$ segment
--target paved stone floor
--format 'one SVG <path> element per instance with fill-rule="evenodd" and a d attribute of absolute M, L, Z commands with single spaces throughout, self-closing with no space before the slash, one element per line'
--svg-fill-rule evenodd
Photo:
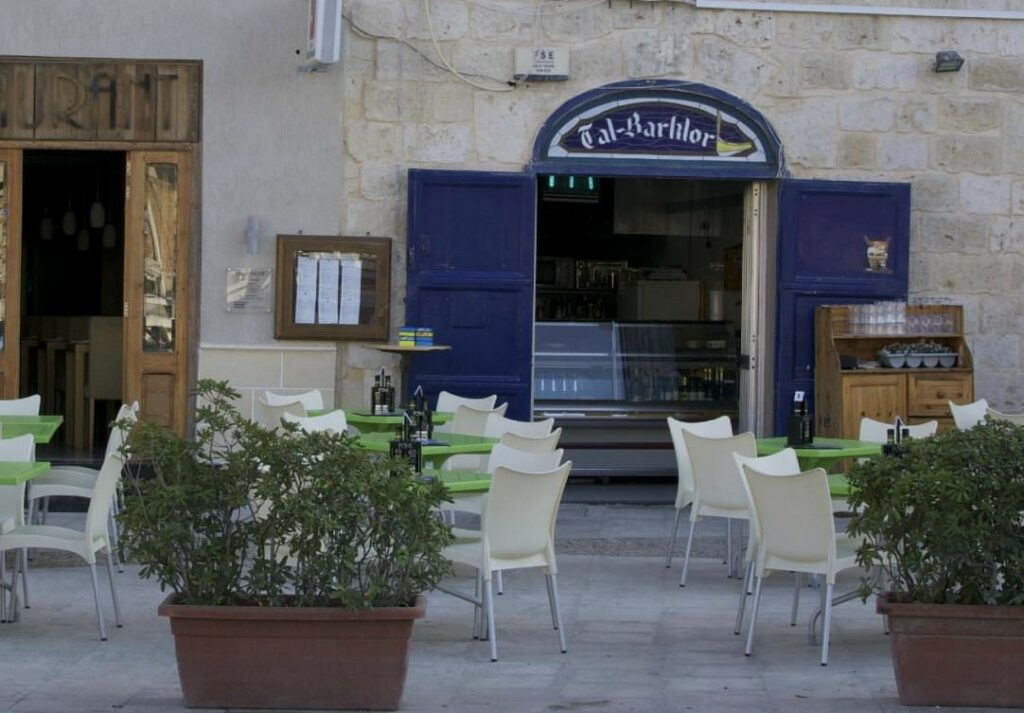
<path fill-rule="evenodd" d="M 561 508 L 558 530 L 559 549 L 578 552 L 589 540 L 593 554 L 563 554 L 559 557 L 561 594 L 569 652 L 560 655 L 548 612 L 542 574 L 532 571 L 505 573 L 505 594 L 495 602 L 500 662 L 490 663 L 487 643 L 471 640 L 472 606 L 440 592 L 430 594 L 427 619 L 417 624 L 402 710 L 412 713 L 541 712 L 567 711 L 620 712 L 754 711 L 864 713 L 899 709 L 886 639 L 872 605 L 855 600 L 835 609 L 830 666 L 819 667 L 817 647 L 809 645 L 805 622 L 816 596 L 807 589 L 799 627 L 788 626 L 791 579 L 773 576 L 766 585 L 754 657 L 743 657 L 742 640 L 731 632 L 740 583 L 729 578 L 719 556 L 694 559 L 687 588 L 679 588 L 680 560 L 666 570 L 662 554 L 674 511 L 670 506 L 622 506 L 567 504 Z M 83 567 L 47 566 L 42 558 L 32 575 L 32 606 L 17 624 L 0 624 L 0 712 L 35 713 L 160 713 L 183 710 L 167 622 L 154 614 L 163 595 L 154 583 L 138 579 L 136 566 L 117 576 L 126 626 L 111 630 L 108 642 L 97 641 L 88 573 Z M 698 526 L 698 550 L 714 553 L 724 529 L 712 520 Z M 468 590 L 472 581 L 466 574 L 448 583 Z M 853 586 L 857 577 L 846 577 L 840 585 Z"/>

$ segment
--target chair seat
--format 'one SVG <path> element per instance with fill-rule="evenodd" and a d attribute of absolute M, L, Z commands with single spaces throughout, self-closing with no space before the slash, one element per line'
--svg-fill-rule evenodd
<path fill-rule="evenodd" d="M 69 466 L 53 468 L 29 482 L 27 498 L 31 500 L 43 497 L 61 496 L 90 498 L 99 474 L 98 470 L 83 467 Z"/>
<path fill-rule="evenodd" d="M 27 547 L 45 549 L 56 549 L 77 554 L 90 564 L 95 564 L 95 553 L 108 545 L 106 536 L 95 537 L 91 545 L 82 531 L 58 526 L 46 525 L 24 525 L 3 533 L 3 549 L 15 549 Z"/>

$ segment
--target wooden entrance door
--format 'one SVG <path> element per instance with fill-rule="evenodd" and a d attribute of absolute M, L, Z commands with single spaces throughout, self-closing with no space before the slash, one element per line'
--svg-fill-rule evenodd
<path fill-rule="evenodd" d="M 124 346 L 125 402 L 139 400 L 142 418 L 184 434 L 186 420 L 187 372 L 191 306 L 188 299 L 191 199 L 190 154 L 181 152 L 132 151 L 128 154 L 126 208 L 124 290 Z"/>
<path fill-rule="evenodd" d="M 21 217 L 22 153 L 19 149 L 0 149 L 0 398 L 17 398 L 19 394 L 19 355 L 21 276 Z"/>

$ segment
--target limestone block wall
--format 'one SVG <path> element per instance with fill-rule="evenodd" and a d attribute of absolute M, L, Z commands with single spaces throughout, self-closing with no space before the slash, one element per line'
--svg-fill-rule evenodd
<path fill-rule="evenodd" d="M 1024 38 L 1024 21 L 699 10 L 684 2 L 484 0 L 348 0 L 346 9 L 344 134 L 343 233 L 389 235 L 397 238 L 394 298 L 396 325 L 403 319 L 406 169 L 416 167 L 520 171 L 530 158 L 534 137 L 552 110 L 571 97 L 614 80 L 672 77 L 716 86 L 747 101 L 769 118 L 781 137 L 792 177 L 909 182 L 913 184 L 911 298 L 941 298 L 964 304 L 977 373 L 976 392 L 1003 409 L 1024 409 Z M 565 48 L 572 54 L 570 81 L 511 85 L 514 48 L 537 45 Z M 956 49 L 968 60 L 961 72 L 937 74 L 930 69 L 936 50 Z"/>

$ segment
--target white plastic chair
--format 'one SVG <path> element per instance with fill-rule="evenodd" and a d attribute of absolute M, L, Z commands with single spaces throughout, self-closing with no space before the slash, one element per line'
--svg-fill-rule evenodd
<path fill-rule="evenodd" d="M 492 395 L 480 398 L 469 398 L 456 395 L 446 391 L 440 391 L 434 411 L 440 413 L 454 413 L 459 405 L 463 405 L 478 409 L 487 410 L 494 409 L 497 402 L 497 395 Z M 435 427 L 435 433 L 442 433 L 451 432 L 451 422 L 447 424 L 440 424 Z"/>
<path fill-rule="evenodd" d="M 301 403 L 306 411 L 319 410 L 324 410 L 324 404 L 322 394 L 319 390 L 313 390 L 300 393 L 282 394 L 269 391 L 265 391 L 263 395 L 263 400 L 268 404 L 274 406 L 283 406 L 297 401 Z"/>
<path fill-rule="evenodd" d="M 25 485 L 0 487 L 0 533 L 4 533 L 24 525 L 24 503 Z M 33 435 L 28 434 L 13 438 L 0 439 L 0 461 L 25 462 L 33 462 L 35 457 L 35 447 Z M 0 621 L 7 621 L 6 604 L 6 590 L 0 587 Z M 6 557 L 0 554 L 0 581 L 5 580 Z M 23 571 L 26 566 L 26 551 L 21 553 L 21 564 Z M 23 591 L 26 598 L 28 593 L 23 579 Z"/>
<path fill-rule="evenodd" d="M 89 566 L 92 582 L 98 626 L 101 640 L 107 639 L 99 597 L 96 572 L 96 552 L 107 548 L 107 572 L 113 601 L 116 627 L 121 627 L 120 612 L 114 580 L 111 553 L 112 546 L 107 527 L 109 512 L 121 472 L 122 462 L 118 456 L 112 454 L 104 460 L 90 500 L 84 532 L 59 526 L 23 524 L 0 535 L 0 557 L 8 550 L 23 550 L 27 548 L 54 549 L 73 553 L 84 559 Z M 12 580 L 12 592 L 16 591 L 17 569 Z M 17 619 L 17 603 L 15 598 L 14 609 Z"/>
<path fill-rule="evenodd" d="M 702 516 L 723 517 L 732 519 L 749 520 L 749 503 L 733 458 L 732 453 L 750 457 L 756 456 L 756 440 L 751 432 L 723 438 L 706 438 L 684 430 L 683 436 L 690 459 L 694 478 L 694 493 L 690 511 L 690 527 L 680 585 L 685 588 L 696 523 Z M 731 553 L 731 532 L 726 533 L 730 541 L 728 549 Z M 732 563 L 730 554 L 729 563 L 731 568 Z"/>
<path fill-rule="evenodd" d="M 560 466 L 565 452 L 561 449 L 531 452 L 520 450 L 500 443 L 495 445 L 491 452 L 487 457 L 485 472 L 492 474 L 500 467 L 504 467 L 519 471 L 542 472 L 552 470 Z M 444 503 L 440 509 L 480 514 L 487 494 L 469 494 L 462 496 L 455 494 L 451 503 Z M 474 531 L 461 530 L 456 535 L 463 536 Z"/>
<path fill-rule="evenodd" d="M 742 465 L 748 465 L 762 473 L 773 475 L 794 475 L 802 472 L 795 450 L 786 448 L 771 455 L 760 457 L 750 457 L 734 454 L 733 459 L 742 478 Z M 757 527 L 751 527 L 749 531 L 748 545 L 745 557 L 745 574 L 741 590 L 734 631 L 737 636 L 741 633 L 742 624 L 747 596 L 753 592 L 753 572 L 757 549 Z M 801 582 L 801 574 L 797 573 L 796 578 L 790 624 L 795 627 L 797 617 Z"/>
<path fill-rule="evenodd" d="M 324 431 L 338 433 L 347 433 L 348 425 L 344 410 L 339 409 L 317 416 L 298 416 L 288 412 L 281 415 L 283 421 L 296 423 L 301 430 L 309 432 Z"/>
<path fill-rule="evenodd" d="M 17 399 L 0 399 L 0 415 L 39 415 L 41 403 L 41 396 L 37 394 L 26 397 Z"/>
<path fill-rule="evenodd" d="M 682 511 L 693 501 L 694 481 L 690 459 L 682 434 L 684 430 L 706 437 L 728 437 L 733 435 L 731 419 L 727 416 L 722 416 L 712 420 L 700 422 L 685 422 L 668 416 L 667 421 L 674 448 L 677 466 L 678 480 L 675 504 L 675 517 L 666 560 L 666 567 L 670 568 L 675 546 Z"/>
<path fill-rule="evenodd" d="M 887 443 L 887 430 L 895 428 L 895 424 L 883 422 L 867 417 L 862 417 L 860 424 L 858 440 L 873 443 Z M 938 431 L 938 420 L 931 420 L 918 424 L 912 425 L 904 424 L 903 428 L 908 429 L 910 437 L 916 439 L 931 437 Z"/>
<path fill-rule="evenodd" d="M 304 418 L 306 417 L 306 409 L 300 401 L 294 401 L 283 404 L 271 404 L 261 397 L 257 399 L 256 408 L 256 422 L 267 428 L 276 430 L 280 428 L 282 418 L 287 414 Z"/>
<path fill-rule="evenodd" d="M 66 465 L 54 467 L 28 483 L 27 492 L 29 523 L 35 522 L 37 513 L 42 512 L 42 522 L 44 525 L 48 509 L 48 498 L 53 497 L 66 497 L 91 498 L 100 470 L 83 466 Z M 110 431 L 103 459 L 114 455 L 121 456 L 121 448 L 129 435 L 116 425 Z M 125 421 L 136 423 L 139 407 L 137 402 L 131 405 L 121 405 L 115 419 L 115 424 Z M 117 548 L 118 534 L 116 516 L 119 506 L 116 496 L 111 509 L 110 535 L 115 552 Z M 117 561 L 118 571 L 124 571 L 121 563 Z M 41 499 L 45 505 L 40 509 L 38 504 Z M 26 591 L 25 603 L 28 607 L 28 595 Z"/>
<path fill-rule="evenodd" d="M 1024 426 L 1024 414 L 1020 413 L 1006 413 L 998 411 L 989 407 L 986 410 L 986 417 L 992 420 L 1000 420 L 1020 426 Z"/>
<path fill-rule="evenodd" d="M 541 438 L 550 434 L 554 424 L 554 418 L 537 421 L 520 421 L 503 416 L 493 415 L 487 421 L 484 435 L 488 437 L 499 438 L 506 434 L 514 434 L 520 436 L 532 438 Z"/>
<path fill-rule="evenodd" d="M 490 420 L 496 417 L 503 417 L 508 405 L 505 403 L 493 409 L 480 409 L 464 405 L 457 406 L 449 429 L 451 433 L 465 435 L 484 437 L 487 433 Z M 450 470 L 459 470 L 480 471 L 486 467 L 486 455 L 468 454 L 453 455 L 444 461 L 441 469 Z"/>
<path fill-rule="evenodd" d="M 471 600 L 486 621 L 492 663 L 497 660 L 497 635 L 494 618 L 492 573 L 512 569 L 541 567 L 545 572 L 553 626 L 557 630 L 561 653 L 567 652 L 558 599 L 553 531 L 558 508 L 572 463 L 566 462 L 556 469 L 545 472 L 522 472 L 499 466 L 493 476 L 489 496 L 482 516 L 481 535 L 478 541 L 457 543 L 445 549 L 445 556 L 454 562 L 471 566 L 477 569 L 478 597 Z"/>
<path fill-rule="evenodd" d="M 499 439 L 500 444 L 506 445 L 521 451 L 536 453 L 553 451 L 557 448 L 562 432 L 562 428 L 557 428 L 545 436 L 537 437 L 524 436 L 509 432 L 502 434 Z"/>
<path fill-rule="evenodd" d="M 772 570 L 824 575 L 821 666 L 827 665 L 834 588 L 837 572 L 857 567 L 855 554 L 860 542 L 835 531 L 827 477 L 824 469 L 818 468 L 792 475 L 775 475 L 759 472 L 745 463 L 741 468 L 753 512 L 753 525 L 756 530 L 758 543 L 754 572 L 756 582 L 745 651 L 747 657 L 752 654 L 755 629 L 764 579 Z"/>
<path fill-rule="evenodd" d="M 980 423 L 985 416 L 988 408 L 988 401 L 983 398 L 971 403 L 960 405 L 950 401 L 948 402 L 956 427 L 960 430 L 967 430 Z"/>

